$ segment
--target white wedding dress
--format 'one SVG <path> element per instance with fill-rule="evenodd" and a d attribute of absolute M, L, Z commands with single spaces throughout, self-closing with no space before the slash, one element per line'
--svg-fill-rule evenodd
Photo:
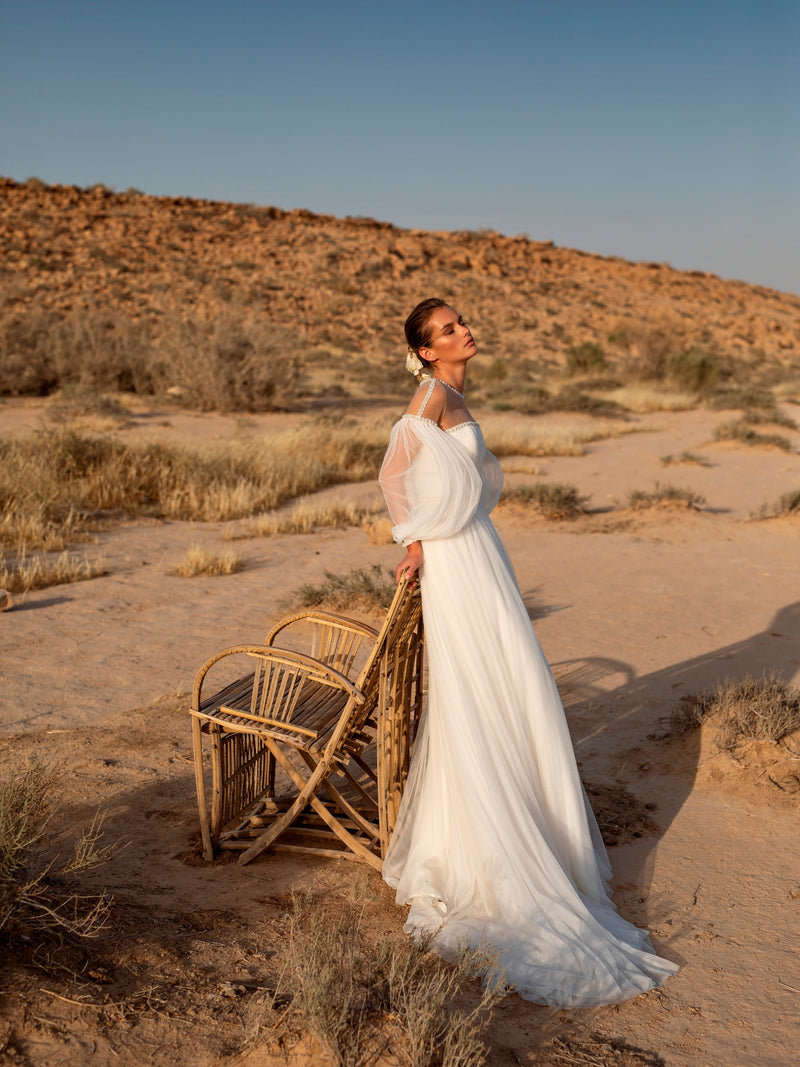
<path fill-rule="evenodd" d="M 582 787 L 559 694 L 528 617 L 505 549 L 488 514 L 499 498 L 502 482 L 500 463 L 485 448 L 479 425 L 470 420 L 445 431 L 422 415 L 405 415 L 394 427 L 380 477 L 398 542 L 423 541 L 423 564 L 420 575 L 429 677 L 428 699 L 396 828 L 383 866 L 383 878 L 396 889 L 398 904 L 411 904 L 405 930 L 415 936 L 434 933 L 433 949 L 452 962 L 463 944 L 497 951 L 503 981 L 523 997 L 540 1004 L 593 1006 L 618 1002 L 661 984 L 679 968 L 654 954 L 647 935 L 620 917 L 610 899 L 607 883 L 611 871 L 595 820 Z"/>

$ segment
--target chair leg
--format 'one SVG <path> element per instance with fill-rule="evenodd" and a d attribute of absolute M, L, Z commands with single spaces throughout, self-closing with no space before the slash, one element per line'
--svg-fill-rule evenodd
<path fill-rule="evenodd" d="M 265 742 L 281 767 L 292 780 L 299 790 L 298 795 L 287 811 L 256 839 L 252 845 L 239 856 L 239 864 L 245 865 L 267 848 L 284 830 L 288 828 L 298 815 L 310 802 L 323 777 L 327 766 L 322 762 L 317 764 L 313 774 L 308 780 L 304 781 L 288 758 L 277 745 L 273 745 L 268 737 Z"/>
<path fill-rule="evenodd" d="M 208 860 L 214 859 L 214 850 L 210 828 L 203 763 L 202 724 L 198 717 L 193 716 L 193 745 L 196 788 L 204 858 Z"/>

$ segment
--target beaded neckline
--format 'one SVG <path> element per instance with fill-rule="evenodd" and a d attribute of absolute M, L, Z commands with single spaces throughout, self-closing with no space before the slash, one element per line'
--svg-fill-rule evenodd
<path fill-rule="evenodd" d="M 463 400 L 465 398 L 465 394 L 456 389 L 456 388 L 447 382 L 442 379 L 434 378 L 433 380 L 437 381 L 441 384 L 445 386 L 452 391 Z"/>

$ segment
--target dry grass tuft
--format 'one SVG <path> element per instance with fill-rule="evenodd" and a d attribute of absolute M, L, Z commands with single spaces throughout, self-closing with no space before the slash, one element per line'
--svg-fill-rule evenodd
<path fill-rule="evenodd" d="M 696 465 L 706 467 L 710 467 L 712 464 L 707 458 L 691 451 L 686 450 L 676 455 L 670 454 L 661 457 L 661 462 L 664 466 L 685 465 Z"/>
<path fill-rule="evenodd" d="M 794 490 L 781 495 L 775 503 L 771 505 L 764 504 L 753 517 L 757 519 L 766 519 L 800 515 L 800 490 Z"/>
<path fill-rule="evenodd" d="M 634 490 L 629 493 L 628 500 L 628 507 L 634 510 L 643 510 L 660 506 L 697 509 L 705 503 L 705 498 L 699 493 L 687 487 L 672 486 L 656 482 L 654 489 L 650 491 Z"/>
<path fill-rule="evenodd" d="M 751 424 L 751 419 L 743 418 L 723 423 L 716 427 L 714 431 L 714 440 L 725 441 L 733 441 L 750 446 L 775 448 L 785 451 L 791 450 L 791 441 L 783 435 L 772 433 L 767 434 L 756 431 Z"/>
<path fill-rule="evenodd" d="M 251 521 L 241 529 L 231 534 L 229 539 L 234 540 L 262 537 L 270 538 L 286 534 L 307 534 L 321 528 L 342 528 L 348 526 L 361 526 L 384 509 L 382 505 L 366 508 L 344 500 L 317 503 L 302 499 L 288 515 L 269 514 Z"/>
<path fill-rule="evenodd" d="M 484 953 L 464 952 L 454 968 L 431 955 L 429 942 L 405 941 L 398 945 L 386 940 L 374 947 L 361 935 L 362 910 L 354 902 L 340 908 L 295 895 L 289 920 L 289 944 L 277 989 L 252 1005 L 245 1023 L 249 1044 L 282 1031 L 285 1036 L 293 1027 L 312 1032 L 340 1067 L 369 1067 L 390 1047 L 395 1056 L 402 1048 L 403 1061 L 414 1067 L 477 1067 L 485 1061 L 486 1053 L 483 1037 L 493 1004 L 502 991 L 487 990 L 472 1009 L 453 1009 L 452 1000 L 494 961 Z M 276 1021 L 277 1008 L 288 1001 L 290 1006 Z"/>
<path fill-rule="evenodd" d="M 21 593 L 62 584 L 68 584 L 99 577 L 108 573 L 100 561 L 91 562 L 87 558 L 79 559 L 64 551 L 53 561 L 44 561 L 39 557 L 28 558 L 24 550 L 11 567 L 7 566 L 5 562 L 0 563 L 0 587 L 11 593 Z"/>
<path fill-rule="evenodd" d="M 612 420 L 603 419 L 570 423 L 541 423 L 531 420 L 510 422 L 489 418 L 482 423 L 488 449 L 497 456 L 522 456 L 541 457 L 565 455 L 583 455 L 586 444 L 596 441 L 642 431 L 641 427 Z"/>
<path fill-rule="evenodd" d="M 169 573 L 174 576 L 186 577 L 207 576 L 219 576 L 232 574 L 242 570 L 244 565 L 240 556 L 231 550 L 226 551 L 220 555 L 215 555 L 206 551 L 201 545 L 194 543 L 190 548 L 183 561 L 170 569 Z"/>
<path fill-rule="evenodd" d="M 394 576 L 376 563 L 368 568 L 355 569 L 344 575 L 337 575 L 325 570 L 325 580 L 321 585 L 304 584 L 282 602 L 280 606 L 287 609 L 311 607 L 326 605 L 336 610 L 357 608 L 366 611 L 384 610 L 391 604 L 395 591 Z"/>
<path fill-rule="evenodd" d="M 732 754 L 743 741 L 751 739 L 775 742 L 800 729 L 800 690 L 788 686 L 776 670 L 772 669 L 757 680 L 749 675 L 739 681 L 729 678 L 719 684 L 714 692 L 684 697 L 662 736 L 669 738 L 708 721 L 713 721 L 718 725 L 714 741 L 720 750 Z"/>
<path fill-rule="evenodd" d="M 74 879 L 81 873 L 95 868 L 108 861 L 112 848 L 100 846 L 102 820 L 96 817 L 80 836 L 66 855 L 59 855 L 56 845 L 47 840 L 48 829 L 57 807 L 59 773 L 51 766 L 33 760 L 22 766 L 5 766 L 0 781 L 0 934 L 4 939 L 19 936 L 26 939 L 50 935 L 90 938 L 98 935 L 108 923 L 111 901 L 105 893 L 84 893 Z"/>
<path fill-rule="evenodd" d="M 607 398 L 631 413 L 642 414 L 663 411 L 686 411 L 697 407 L 697 394 L 685 392 L 674 392 L 653 385 L 636 384 L 623 386 L 607 393 Z"/>
<path fill-rule="evenodd" d="M 523 485 L 503 491 L 500 503 L 521 504 L 531 508 L 549 519 L 559 521 L 575 519 L 585 513 L 589 497 L 581 494 L 573 484 L 540 482 L 532 485 Z"/>

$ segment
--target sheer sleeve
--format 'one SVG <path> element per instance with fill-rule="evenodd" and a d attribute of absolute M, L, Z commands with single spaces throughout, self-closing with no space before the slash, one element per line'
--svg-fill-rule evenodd
<path fill-rule="evenodd" d="M 501 464 L 491 452 L 485 451 L 482 467 L 483 488 L 480 502 L 482 507 L 488 512 L 492 511 L 499 501 L 503 488 L 504 476 Z"/>
<path fill-rule="evenodd" d="M 388 449 L 378 478 L 394 525 L 392 533 L 396 542 L 407 545 L 413 541 L 439 539 L 451 536 L 461 530 L 474 514 L 482 499 L 484 484 L 481 475 L 465 450 L 434 422 L 421 416 L 405 415 L 393 428 Z"/>

